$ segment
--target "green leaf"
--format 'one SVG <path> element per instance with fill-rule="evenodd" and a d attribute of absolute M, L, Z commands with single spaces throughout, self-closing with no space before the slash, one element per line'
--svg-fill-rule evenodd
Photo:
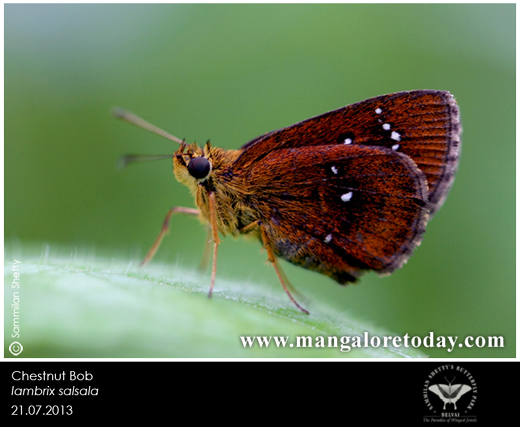
<path fill-rule="evenodd" d="M 5 356 L 13 357 L 8 349 L 11 342 L 17 341 L 23 345 L 23 352 L 17 357 L 86 358 L 320 358 L 425 357 L 419 350 L 403 347 L 383 347 L 383 337 L 396 335 L 355 318 L 347 312 L 340 312 L 313 302 L 306 302 L 311 315 L 300 312 L 281 291 L 277 293 L 261 284 L 239 281 L 218 276 L 213 296 L 208 298 L 209 278 L 179 266 L 166 265 L 154 262 L 145 268 L 138 267 L 138 259 L 111 258 L 90 251 L 43 245 L 36 250 L 34 246 L 25 245 L 11 253 L 6 250 L 5 269 L 4 316 Z M 269 344 L 244 346 L 241 337 L 265 337 Z M 364 346 L 365 335 L 382 337 L 379 347 Z M 310 337 L 307 347 L 298 346 L 298 337 Z M 276 345 L 275 337 L 287 337 L 286 346 Z M 361 349 L 353 346 L 353 337 L 360 337 Z M 341 344 L 348 335 L 350 348 Z M 14 259 L 22 263 L 13 271 Z M 324 347 L 316 346 L 322 336 Z M 337 347 L 327 346 L 334 343 L 337 336 Z M 14 276 L 14 271 L 19 271 L 19 278 Z M 18 330 L 19 337 L 12 336 Z"/>

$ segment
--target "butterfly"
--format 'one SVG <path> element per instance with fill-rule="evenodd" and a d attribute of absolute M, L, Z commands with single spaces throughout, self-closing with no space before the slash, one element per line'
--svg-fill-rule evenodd
<path fill-rule="evenodd" d="M 248 236 L 261 242 L 284 290 L 295 305 L 304 312 L 309 313 L 292 296 L 288 282 L 278 263 L 279 257 L 293 264 L 328 276 L 341 284 L 354 283 L 362 273 L 370 270 L 382 275 L 391 273 L 402 266 L 421 242 L 427 223 L 442 205 L 453 182 L 459 160 L 461 127 L 458 107 L 454 97 L 447 91 L 418 90 L 394 93 L 364 100 L 257 137 L 235 151 L 212 146 L 209 141 L 202 147 L 186 143 L 125 110 L 117 109 L 114 116 L 179 143 L 179 149 L 173 154 L 173 172 L 177 180 L 189 188 L 194 197 L 197 208 L 173 207 L 167 213 L 162 229 L 142 264 L 151 260 L 168 229 L 171 216 L 177 212 L 198 217 L 210 226 L 213 245 L 213 258 L 209 296 L 215 284 L 219 235 Z M 122 158 L 124 163 L 172 156 L 147 156 L 129 155 Z"/>
<path fill-rule="evenodd" d="M 470 385 L 460 384 L 452 384 L 446 380 L 448 383 L 448 385 L 444 384 L 436 384 L 429 387 L 428 389 L 437 395 L 444 403 L 443 410 L 447 409 L 446 408 L 446 404 L 450 403 L 454 405 L 454 409 L 457 409 L 456 403 L 460 398 L 463 395 L 470 391 L 471 389 Z"/>

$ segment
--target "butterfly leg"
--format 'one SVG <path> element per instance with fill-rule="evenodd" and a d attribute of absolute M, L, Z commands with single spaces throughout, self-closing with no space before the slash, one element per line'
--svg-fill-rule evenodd
<path fill-rule="evenodd" d="M 205 239 L 203 252 L 202 256 L 198 269 L 201 272 L 206 272 L 208 268 L 209 263 L 211 254 L 211 248 L 210 244 L 212 241 L 212 232 L 211 227 L 208 226 L 207 231 L 206 237 Z"/>
<path fill-rule="evenodd" d="M 286 281 L 285 276 L 279 266 L 276 258 L 273 251 L 266 232 L 260 221 L 258 223 L 259 227 L 260 225 L 262 241 L 267 253 L 268 259 L 271 263 L 274 269 L 283 288 L 289 297 L 292 302 L 302 311 L 307 314 L 309 314 L 309 312 L 301 306 L 299 304 L 294 298 L 291 293 L 288 286 L 288 282 Z"/>
<path fill-rule="evenodd" d="M 208 297 L 211 297 L 215 282 L 216 275 L 217 259 L 217 252 L 218 246 L 220 242 L 218 234 L 217 217 L 216 207 L 215 196 L 214 192 L 209 192 L 209 204 L 210 222 L 211 230 L 213 238 L 213 256 L 211 277 L 211 281 L 209 293 Z"/>
<path fill-rule="evenodd" d="M 300 299 L 307 301 L 307 298 L 302 294 L 291 284 L 286 275 L 283 269 L 278 265 L 278 269 L 284 280 L 284 281 L 288 288 L 291 293 Z"/>
<path fill-rule="evenodd" d="M 160 232 L 152 246 L 146 256 L 140 264 L 140 266 L 144 266 L 153 258 L 159 247 L 164 236 L 168 232 L 170 217 L 175 213 L 181 213 L 193 216 L 198 216 L 200 212 L 197 209 L 184 207 L 172 207 L 168 212 L 164 220 L 163 225 Z"/>

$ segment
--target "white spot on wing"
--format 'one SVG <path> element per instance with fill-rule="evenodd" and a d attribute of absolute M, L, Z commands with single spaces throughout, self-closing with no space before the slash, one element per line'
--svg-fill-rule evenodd
<path fill-rule="evenodd" d="M 338 173 L 338 170 L 336 166 L 332 166 L 331 169 L 335 175 L 336 174 Z"/>
<path fill-rule="evenodd" d="M 383 129 L 386 130 L 390 130 L 391 126 L 390 124 L 386 123 L 382 125 Z"/>
<path fill-rule="evenodd" d="M 346 138 L 344 142 L 344 144 L 348 144 L 347 145 L 352 143 L 352 140 L 350 138 Z"/>
<path fill-rule="evenodd" d="M 382 109 L 380 108 L 376 108 L 375 110 L 376 114 L 381 114 L 382 113 Z"/>
<path fill-rule="evenodd" d="M 396 144 L 391 147 L 392 149 L 392 150 L 396 151 L 399 147 L 399 144 Z"/>
<path fill-rule="evenodd" d="M 329 234 L 325 237 L 324 242 L 328 244 L 332 239 L 332 234 Z"/>
<path fill-rule="evenodd" d="M 391 139 L 398 141 L 402 140 L 401 139 L 401 135 L 398 132 L 392 131 L 391 135 Z"/>
<path fill-rule="evenodd" d="M 343 202 L 347 202 L 350 201 L 353 195 L 353 193 L 352 192 L 348 192 L 348 193 L 341 195 L 341 199 Z"/>

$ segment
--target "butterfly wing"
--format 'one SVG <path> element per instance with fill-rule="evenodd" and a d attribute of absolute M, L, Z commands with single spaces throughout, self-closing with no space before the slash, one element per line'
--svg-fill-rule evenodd
<path fill-rule="evenodd" d="M 328 275 L 340 283 L 351 282 L 365 270 L 371 269 L 381 273 L 389 273 L 403 264 L 420 241 L 428 218 L 428 212 L 425 206 L 428 200 L 426 180 L 423 174 L 409 157 L 383 147 L 338 144 L 313 147 L 288 148 L 272 151 L 242 173 L 247 184 L 256 190 L 249 195 L 248 203 L 258 212 L 275 254 L 296 265 Z"/>
<path fill-rule="evenodd" d="M 243 146 L 243 152 L 236 163 L 236 167 L 246 167 L 274 150 L 290 148 L 329 145 L 364 145 L 385 147 L 409 156 L 426 176 L 429 189 L 428 195 L 430 216 L 440 208 L 452 184 L 458 163 L 460 146 L 460 134 L 461 130 L 458 107 L 454 98 L 449 92 L 426 90 L 402 92 L 371 98 L 309 119 L 288 127 L 268 133 L 253 140 Z"/>
<path fill-rule="evenodd" d="M 431 391 L 435 394 L 439 396 L 439 397 L 445 404 L 450 402 L 450 396 L 448 391 L 447 390 L 448 386 L 440 384 L 436 384 L 429 387 L 430 392 Z M 447 389 L 445 391 L 443 387 Z"/>
<path fill-rule="evenodd" d="M 467 385 L 463 384 L 456 384 L 452 386 L 454 389 L 451 394 L 450 397 L 453 403 L 456 403 L 460 398 L 462 396 L 472 389 L 471 388 L 471 387 Z"/>

